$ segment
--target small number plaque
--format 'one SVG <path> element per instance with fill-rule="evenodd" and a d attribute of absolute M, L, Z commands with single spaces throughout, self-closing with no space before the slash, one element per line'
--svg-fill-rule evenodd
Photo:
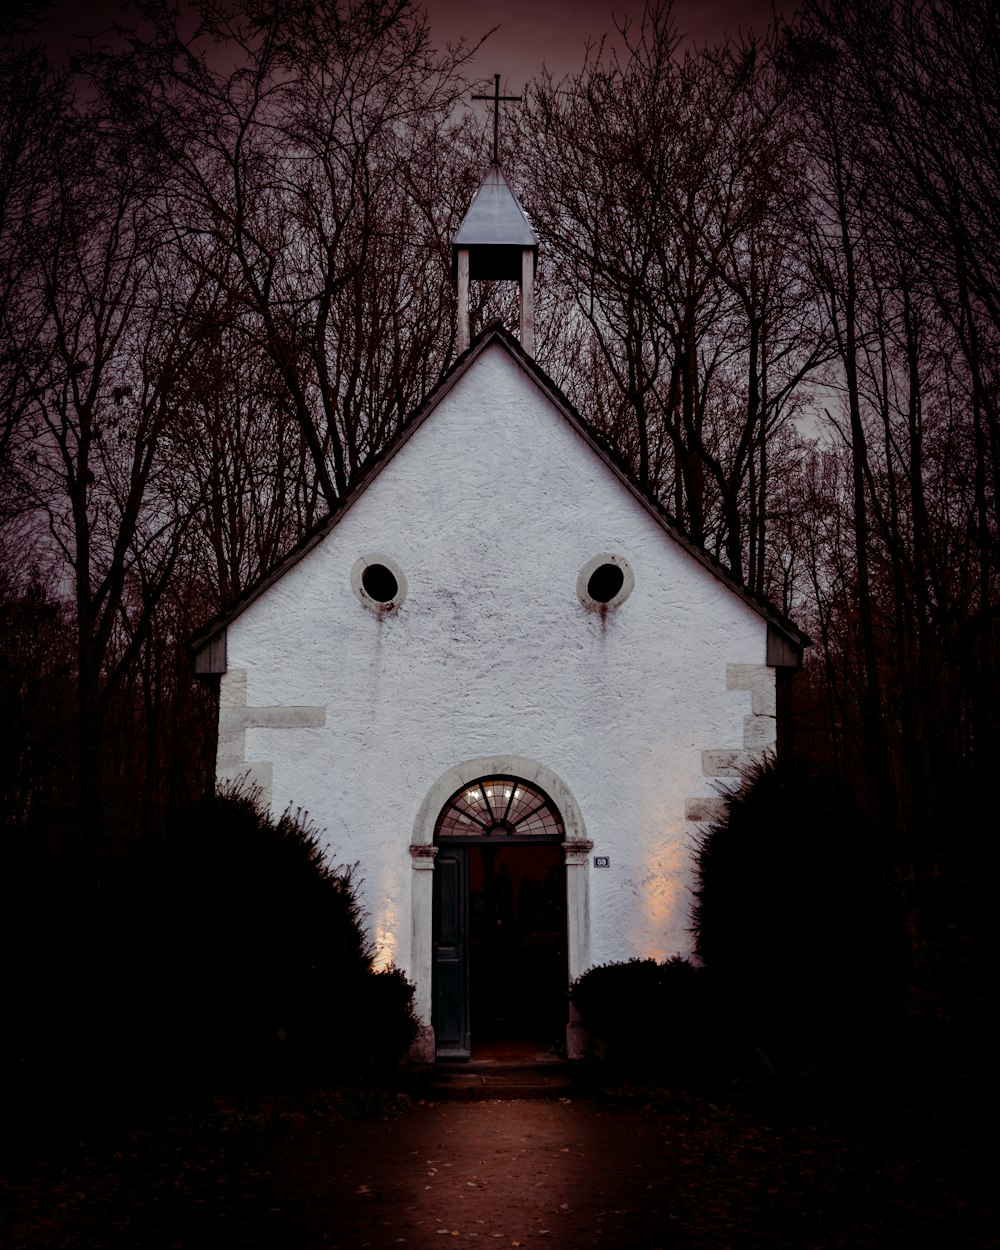
<path fill-rule="evenodd" d="M 610 866 L 610 856 L 594 856 L 594 864 L 595 868 L 606 868 Z"/>

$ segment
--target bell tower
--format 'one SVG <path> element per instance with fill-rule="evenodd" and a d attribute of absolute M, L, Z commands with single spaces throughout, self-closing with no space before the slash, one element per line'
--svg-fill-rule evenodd
<path fill-rule="evenodd" d="M 498 162 L 499 109 L 501 102 L 518 100 L 522 97 L 500 96 L 498 73 L 493 95 L 472 97 L 494 102 L 494 131 L 493 160 L 452 242 L 452 270 L 457 283 L 458 309 L 457 344 L 460 353 L 468 348 L 470 340 L 469 284 L 471 280 L 514 281 L 520 285 L 520 339 L 522 347 L 529 356 L 534 356 L 534 307 L 533 284 L 538 252 L 538 241 L 524 212 L 510 188 Z"/>

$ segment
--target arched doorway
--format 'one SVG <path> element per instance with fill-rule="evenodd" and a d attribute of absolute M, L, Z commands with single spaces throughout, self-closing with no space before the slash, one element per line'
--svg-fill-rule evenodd
<path fill-rule="evenodd" d="M 527 1042 L 543 1050 L 560 1043 L 565 1035 L 567 1004 L 567 890 L 563 848 L 566 832 L 561 814 L 547 792 L 521 777 L 496 773 L 474 778 L 450 795 L 442 807 L 434 828 L 435 860 L 433 915 L 433 1023 L 438 1057 L 465 1057 L 477 1050 Z"/>
<path fill-rule="evenodd" d="M 588 875 L 589 854 L 592 849 L 581 808 L 563 778 L 540 761 L 511 753 L 471 758 L 447 768 L 428 789 L 416 813 L 409 850 L 411 858 L 410 954 L 404 965 L 414 985 L 414 1009 L 418 1019 L 418 1034 L 409 1052 L 413 1063 L 433 1063 L 438 1053 L 433 1023 L 433 969 L 434 963 L 433 904 L 437 879 L 436 862 L 440 847 L 434 840 L 438 821 L 449 798 L 481 777 L 520 778 L 550 797 L 560 815 L 565 832 L 562 851 L 566 890 L 567 984 L 590 968 L 590 917 Z M 582 1057 L 584 1040 L 578 1025 L 571 1017 L 566 1032 L 567 1054 L 572 1058 Z"/>

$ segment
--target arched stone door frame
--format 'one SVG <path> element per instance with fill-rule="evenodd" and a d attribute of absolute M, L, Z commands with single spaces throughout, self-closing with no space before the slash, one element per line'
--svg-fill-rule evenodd
<path fill-rule="evenodd" d="M 589 968 L 590 934 L 588 866 L 592 844 L 587 838 L 583 816 L 569 788 L 555 772 L 536 761 L 512 754 L 473 758 L 453 766 L 438 778 L 426 795 L 415 819 L 410 848 L 412 866 L 411 901 L 411 958 L 409 974 L 415 986 L 414 1007 L 420 1028 L 410 1052 L 412 1061 L 431 1063 L 435 1060 L 435 1040 L 432 1022 L 433 912 L 433 871 L 437 848 L 434 844 L 435 825 L 445 803 L 458 791 L 476 779 L 487 775 L 518 777 L 544 791 L 560 811 L 566 835 L 562 844 L 566 871 L 568 976 L 571 982 Z M 572 1037 L 567 1038 L 570 1057 L 575 1057 Z"/>

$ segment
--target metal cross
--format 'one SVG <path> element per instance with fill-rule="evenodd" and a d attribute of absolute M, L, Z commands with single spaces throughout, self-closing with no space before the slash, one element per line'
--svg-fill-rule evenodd
<path fill-rule="evenodd" d="M 494 74 L 495 86 L 493 95 L 473 95 L 471 99 L 490 101 L 494 103 L 493 163 L 498 165 L 499 112 L 499 106 L 501 102 L 520 102 L 523 97 L 519 96 L 500 95 L 500 74 Z"/>

